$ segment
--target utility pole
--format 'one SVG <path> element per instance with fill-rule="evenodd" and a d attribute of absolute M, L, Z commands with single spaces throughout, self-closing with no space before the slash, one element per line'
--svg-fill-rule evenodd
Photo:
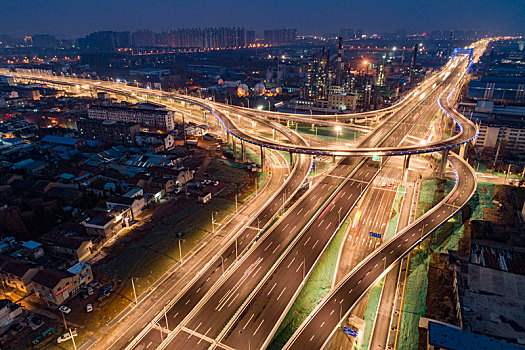
<path fill-rule="evenodd" d="M 134 278 L 132 277 L 131 279 L 133 291 L 135 299 L 135 305 L 139 305 L 138 304 L 137 298 L 136 291 L 134 284 Z"/>
<path fill-rule="evenodd" d="M 66 330 L 68 329 L 64 313 L 61 309 L 61 313 L 63 318 L 64 326 Z"/>
<path fill-rule="evenodd" d="M 74 350 L 78 350 L 77 349 L 74 339 L 74 338 L 70 327 L 69 329 L 69 333 L 73 344 Z"/>
<path fill-rule="evenodd" d="M 169 331 L 168 320 L 166 310 L 166 304 L 164 307 L 164 313 L 166 325 L 166 329 L 168 329 Z"/>
<path fill-rule="evenodd" d="M 179 248 L 180 260 L 181 264 L 183 263 L 183 259 L 181 247 L 181 239 L 179 238 L 178 242 Z"/>

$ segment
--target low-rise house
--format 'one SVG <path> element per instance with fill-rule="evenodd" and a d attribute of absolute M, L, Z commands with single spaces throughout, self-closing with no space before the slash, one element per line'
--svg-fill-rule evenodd
<path fill-rule="evenodd" d="M 165 194 L 165 193 L 169 193 L 175 189 L 176 188 L 176 184 L 174 180 L 158 177 L 156 177 L 152 179 L 152 184 L 155 188 L 159 188 L 163 191 L 162 196 L 166 195 Z"/>
<path fill-rule="evenodd" d="M 0 299 L 0 327 L 5 327 L 11 324 L 18 316 L 22 315 L 23 311 L 21 306 L 12 302 L 11 300 L 7 299 Z"/>
<path fill-rule="evenodd" d="M 82 197 L 82 192 L 78 190 L 70 188 L 56 187 L 52 187 L 47 193 L 48 196 L 52 198 L 60 199 L 65 201 L 68 203 L 75 203 L 81 199 Z"/>
<path fill-rule="evenodd" d="M 145 205 L 144 198 L 142 197 L 137 197 L 131 198 L 119 196 L 113 196 L 108 198 L 106 202 L 107 208 L 110 209 L 126 207 L 131 209 L 131 213 L 133 219 L 141 213 L 142 209 Z"/>
<path fill-rule="evenodd" d="M 56 305 L 61 305 L 67 300 L 74 291 L 73 274 L 55 269 L 41 269 L 33 276 L 32 281 L 34 285 L 34 290 L 36 295 L 47 303 L 52 303 Z"/>
<path fill-rule="evenodd" d="M 8 257 L 2 256 L 2 264 L 0 268 L 0 277 L 4 284 L 23 292 L 26 293 L 33 291 L 34 287 L 32 279 L 40 269 L 40 267 L 21 260 L 13 259 Z"/>
<path fill-rule="evenodd" d="M 37 259 L 43 256 L 44 256 L 44 251 L 42 247 L 42 244 L 31 240 L 30 241 L 24 242 L 20 246 L 26 249 L 26 253 L 25 255 L 30 257 L 32 259 Z"/>
<path fill-rule="evenodd" d="M 43 144 L 60 145 L 70 147 L 77 149 L 81 147 L 86 146 L 86 140 L 68 137 L 57 136 L 53 135 L 46 135 L 45 137 L 41 139 L 41 143 Z"/>
<path fill-rule="evenodd" d="M 91 282 L 93 281 L 93 276 L 92 271 L 90 265 L 84 262 L 79 262 L 68 269 L 67 268 L 67 272 L 71 273 L 74 277 L 73 278 L 73 292 L 76 291 L 83 286 L 87 286 Z"/>
<path fill-rule="evenodd" d="M 71 236 L 53 235 L 54 236 L 49 235 L 44 238 L 47 245 L 48 249 L 62 255 L 66 255 L 71 257 L 77 261 L 85 261 L 91 254 L 93 248 L 93 244 L 91 240 L 87 238 L 83 238 Z"/>
<path fill-rule="evenodd" d="M 86 228 L 86 232 L 90 234 L 102 236 L 107 237 L 112 235 L 116 230 L 116 225 L 115 218 L 110 216 L 104 215 L 93 217 L 84 222 L 84 227 Z"/>
<path fill-rule="evenodd" d="M 185 169 L 181 170 L 177 170 L 172 168 L 164 167 L 148 167 L 148 172 L 153 175 L 175 180 L 177 185 L 183 185 L 192 180 L 193 180 L 194 170 Z"/>
<path fill-rule="evenodd" d="M 16 169 L 20 169 L 25 171 L 28 173 L 32 174 L 36 174 L 40 172 L 45 169 L 47 165 L 46 162 L 42 161 L 36 161 L 32 159 L 28 158 L 14 164 L 13 164 L 12 168 L 16 170 Z"/>

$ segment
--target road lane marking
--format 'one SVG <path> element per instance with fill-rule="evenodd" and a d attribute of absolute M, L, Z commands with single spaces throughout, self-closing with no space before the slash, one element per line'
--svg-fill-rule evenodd
<path fill-rule="evenodd" d="M 247 327 L 251 320 L 254 316 L 254 312 L 246 323 L 244 327 L 243 326 L 243 330 Z"/>
<path fill-rule="evenodd" d="M 255 337 L 255 335 L 259 329 L 262 325 L 264 321 L 264 319 L 263 319 L 253 334 Z"/>
<path fill-rule="evenodd" d="M 285 286 L 284 288 L 281 292 L 276 300 L 280 300 L 279 299 L 284 292 L 286 288 Z"/>

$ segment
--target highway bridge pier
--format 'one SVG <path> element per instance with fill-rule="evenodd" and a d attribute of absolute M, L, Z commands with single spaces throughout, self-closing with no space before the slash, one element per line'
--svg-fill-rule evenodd
<path fill-rule="evenodd" d="M 441 163 L 440 165 L 438 178 L 441 179 L 445 178 L 444 177 L 445 170 L 448 159 L 448 157 L 450 149 L 446 148 L 448 149 L 444 149 L 441 153 Z"/>
<path fill-rule="evenodd" d="M 407 176 L 408 172 L 409 164 L 411 156 L 410 154 L 406 155 L 405 154 L 403 161 L 403 181 L 406 181 Z"/>

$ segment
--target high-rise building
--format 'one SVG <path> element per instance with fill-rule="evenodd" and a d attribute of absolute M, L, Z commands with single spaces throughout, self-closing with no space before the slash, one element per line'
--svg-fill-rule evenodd
<path fill-rule="evenodd" d="M 418 44 L 415 44 L 413 50 L 410 66 L 410 81 L 412 81 L 414 77 L 416 66 L 417 56 L 418 48 Z"/>
<path fill-rule="evenodd" d="M 355 33 L 356 33 L 356 38 L 361 39 L 363 35 L 363 31 L 361 29 L 357 29 Z"/>
<path fill-rule="evenodd" d="M 350 28 L 343 28 L 345 29 L 340 29 L 339 34 L 339 36 L 343 37 L 345 39 L 353 39 L 355 38 L 354 29 Z"/>
<path fill-rule="evenodd" d="M 132 34 L 132 42 L 133 46 L 138 47 L 150 47 L 155 46 L 155 33 L 149 30 L 140 30 L 142 31 L 137 31 L 133 33 Z"/>
<path fill-rule="evenodd" d="M 307 70 L 308 78 L 306 86 L 306 92 L 305 97 L 310 100 L 326 99 L 328 95 L 329 78 L 328 74 L 329 64 L 329 51 L 323 48 L 321 52 L 313 55 L 308 65 Z"/>
<path fill-rule="evenodd" d="M 78 44 L 81 49 L 88 50 L 105 53 L 111 53 L 115 51 L 120 48 L 127 48 L 131 47 L 131 37 L 130 32 L 99 31 L 88 34 L 85 38 L 78 38 Z"/>
<path fill-rule="evenodd" d="M 37 48 L 48 49 L 55 49 L 57 46 L 57 41 L 56 37 L 48 34 L 36 34 L 32 36 L 32 43 L 33 47 Z"/>
<path fill-rule="evenodd" d="M 283 28 L 285 29 L 267 30 L 264 31 L 264 40 L 266 44 L 292 44 L 296 42 L 297 34 L 297 30 L 293 29 Z"/>
<path fill-rule="evenodd" d="M 246 45 L 250 45 L 255 43 L 255 31 L 251 30 L 247 30 L 249 31 L 246 31 L 246 36 L 245 43 Z"/>

